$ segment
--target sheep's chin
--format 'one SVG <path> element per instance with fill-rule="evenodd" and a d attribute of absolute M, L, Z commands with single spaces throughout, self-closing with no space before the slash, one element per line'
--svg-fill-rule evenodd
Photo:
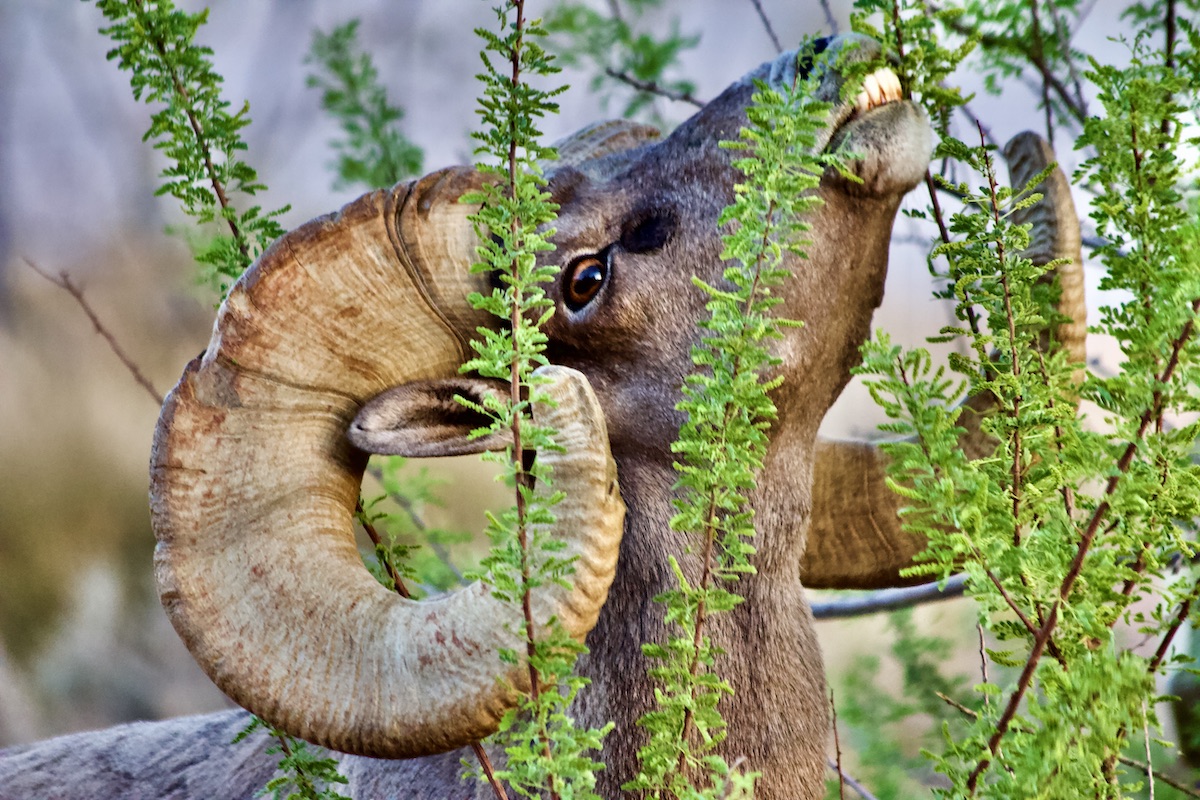
<path fill-rule="evenodd" d="M 851 106 L 845 120 L 834 129 L 825 152 L 843 154 L 846 167 L 860 180 L 856 181 L 845 177 L 831 169 L 826 173 L 825 182 L 836 185 L 853 195 L 886 196 L 902 195 L 913 189 L 924 177 L 932 151 L 932 133 L 926 115 L 920 107 L 907 100 L 883 104 L 864 112 L 855 110 Z"/>

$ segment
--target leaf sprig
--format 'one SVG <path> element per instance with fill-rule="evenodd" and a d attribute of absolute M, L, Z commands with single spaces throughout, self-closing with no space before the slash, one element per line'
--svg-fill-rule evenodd
<path fill-rule="evenodd" d="M 402 109 L 390 103 L 371 56 L 361 51 L 358 41 L 359 20 L 355 19 L 336 27 L 328 33 L 315 31 L 307 61 L 319 68 L 307 78 L 307 85 L 320 90 L 322 108 L 341 124 L 342 138 L 332 143 L 337 154 L 335 187 L 341 188 L 358 185 L 370 189 L 390 186 L 422 171 L 423 151 L 404 136 L 397 124 L 405 116 Z"/>
<path fill-rule="evenodd" d="M 112 24 L 100 31 L 117 44 L 106 55 L 129 73 L 134 98 L 163 106 L 152 115 L 150 127 L 144 137 L 166 156 L 169 164 L 160 175 L 165 180 L 155 194 L 170 194 L 180 202 L 186 214 L 202 225 L 220 221 L 229 233 L 192 242 L 195 257 L 203 267 L 200 278 L 223 297 L 230 285 L 273 240 L 285 233 L 277 218 L 289 210 L 289 205 L 266 213 L 257 204 L 239 212 L 232 201 L 237 194 L 252 196 L 265 189 L 253 168 L 238 156 L 247 149 L 240 132 L 250 123 L 248 102 L 232 113 L 230 102 L 221 97 L 222 78 L 211 66 L 212 49 L 195 43 L 196 33 L 207 22 L 207 9 L 191 15 L 176 8 L 171 0 L 97 0 L 97 7 Z"/>
<path fill-rule="evenodd" d="M 675 556 L 670 557 L 678 586 L 659 595 L 672 636 L 668 642 L 643 644 L 655 685 L 655 707 L 638 721 L 650 738 L 639 752 L 640 774 L 626 788 L 646 791 L 654 799 L 750 796 L 755 775 L 734 769 L 715 751 L 726 735 L 718 701 L 733 690 L 720 675 L 720 650 L 705 632 L 709 616 L 732 610 L 742 599 L 732 588 L 741 575 L 753 573 L 753 511 L 748 502 L 766 453 L 768 429 L 777 412 L 769 394 L 782 380 L 768 374 L 779 361 L 770 348 L 781 327 L 801 323 L 774 317 L 771 311 L 781 300 L 771 292 L 790 275 L 784 255 L 804 256 L 808 226 L 802 217 L 821 202 L 812 192 L 831 159 L 812 153 L 831 106 L 814 100 L 814 85 L 798 80 L 796 84 L 780 87 L 758 84 L 739 140 L 721 144 L 744 155 L 733 162 L 746 179 L 735 187 L 735 201 L 721 213 L 719 223 L 731 229 L 723 238 L 724 284 L 716 287 L 694 277 L 694 285 L 708 296 L 706 318 L 698 322 L 702 340 L 691 350 L 695 371 L 686 378 L 678 408 L 688 416 L 673 447 L 679 478 L 671 529 L 688 534 L 702 563 L 699 582 L 689 581 Z"/>
<path fill-rule="evenodd" d="M 559 71 L 538 41 L 546 35 L 539 20 L 526 19 L 523 0 L 495 7 L 500 31 L 476 30 L 483 42 L 480 111 L 482 129 L 472 134 L 478 143 L 476 153 L 486 158 L 477 168 L 494 179 L 462 199 L 482 206 L 471 218 L 482 242 L 472 271 L 492 273 L 495 288 L 490 295 L 472 294 L 471 303 L 508 323 L 497 330 L 480 329 L 480 338 L 471 342 L 476 354 L 462 368 L 509 383 L 508 397 L 487 396 L 480 405 L 462 401 L 492 419 L 490 426 L 475 433 L 511 430 L 513 443 L 503 454 L 495 454 L 515 490 L 515 505 L 499 515 L 489 515 L 488 533 L 493 547 L 482 565 L 495 597 L 521 606 L 524 615 L 518 635 L 524 641 L 532 691 L 504 717 L 494 741 L 505 749 L 506 763 L 496 774 L 523 797 L 594 798 L 595 774 L 603 767 L 591 758 L 612 724 L 598 730 L 577 728 L 567 709 L 588 681 L 572 673 L 576 657 L 585 650 L 553 621 L 534 620 L 530 604 L 531 591 L 550 582 L 563 582 L 573 570 L 573 559 L 562 557 L 563 543 L 547 536 L 553 506 L 561 497 L 531 490 L 551 486 L 552 475 L 542 461 L 526 464 L 525 453 L 557 450 L 553 430 L 535 423 L 529 411 L 535 403 L 548 401 L 532 372 L 545 362 L 546 336 L 539 330 L 554 309 L 542 286 L 558 273 L 553 264 L 538 264 L 538 254 L 554 249 L 549 240 L 557 208 L 545 191 L 540 162 L 556 157 L 552 149 L 539 144 L 538 119 L 558 110 L 553 98 L 566 87 L 543 90 L 529 84 L 529 77 L 545 78 Z M 517 652 L 504 652 L 501 658 L 518 664 Z"/>

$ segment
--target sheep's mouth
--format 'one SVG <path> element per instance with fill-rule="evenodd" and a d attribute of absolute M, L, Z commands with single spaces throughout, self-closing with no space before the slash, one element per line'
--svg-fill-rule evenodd
<path fill-rule="evenodd" d="M 822 149 L 827 149 L 831 141 L 844 140 L 843 133 L 858 120 L 880 108 L 903 101 L 903 91 L 899 78 L 890 68 L 880 68 L 866 76 L 857 95 L 852 103 L 843 103 L 834 110 L 831 124 L 828 129 L 828 137 Z"/>
<path fill-rule="evenodd" d="M 884 105 L 902 100 L 903 92 L 898 76 L 891 70 L 886 68 L 881 68 L 870 74 L 865 78 L 859 93 L 855 99 L 853 116 L 857 114 L 862 114 Z"/>

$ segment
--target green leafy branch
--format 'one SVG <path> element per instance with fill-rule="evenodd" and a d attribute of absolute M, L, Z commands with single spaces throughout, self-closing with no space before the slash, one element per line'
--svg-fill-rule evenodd
<path fill-rule="evenodd" d="M 695 83 L 685 78 L 668 77 L 677 68 L 680 55 L 699 44 L 699 36 L 682 35 L 678 17 L 671 20 L 667 34 L 660 38 L 637 29 L 647 11 L 661 7 L 661 0 L 610 0 L 608 14 L 601 13 L 582 4 L 561 0 L 546 15 L 546 29 L 556 37 L 553 41 L 556 54 L 567 66 L 588 66 L 594 74 L 590 88 L 602 92 L 605 103 L 618 86 L 635 90 L 622 111 L 624 117 L 632 117 L 650 107 L 657 95 L 695 105 L 703 105 L 694 95 Z"/>
<path fill-rule="evenodd" d="M 813 100 L 813 86 L 805 84 L 776 88 L 759 83 L 740 140 L 722 145 L 747 154 L 733 162 L 746 179 L 735 187 L 735 200 L 722 214 L 718 223 L 732 229 L 724 238 L 723 258 L 731 263 L 722 274 L 729 287 L 711 286 L 694 277 L 695 285 L 708 295 L 708 317 L 698 323 L 703 333 L 691 356 L 697 370 L 687 377 L 678 409 L 688 414 L 676 443 L 679 497 L 670 528 L 691 536 L 700 555 L 699 582 L 690 582 L 675 557 L 670 560 L 679 586 L 655 598 L 665 605 L 668 627 L 680 633 L 668 642 L 643 645 L 656 686 L 656 706 L 638 721 L 648 734 L 648 742 L 639 752 L 641 771 L 626 789 L 648 791 L 650 797 L 721 797 L 752 792 L 754 776 L 734 770 L 714 751 L 726 734 L 718 706 L 720 697 L 733 691 L 718 671 L 719 650 L 704 630 L 711 615 L 730 611 L 743 599 L 730 588 L 743 574 L 753 573 L 753 513 L 747 498 L 761 469 L 775 407 L 768 394 L 781 382 L 767 374 L 779 361 L 769 349 L 781 326 L 800 323 L 775 318 L 770 310 L 781 301 L 771 292 L 790 274 L 783 262 L 787 253 L 803 257 L 805 223 L 800 217 L 820 203 L 813 193 L 829 160 L 811 155 L 830 106 Z"/>
<path fill-rule="evenodd" d="M 305 742 L 293 738 L 257 717 L 252 717 L 250 723 L 234 737 L 232 743 L 236 745 L 260 730 L 271 737 L 278 743 L 268 747 L 266 753 L 282 756 L 278 764 L 277 773 L 255 796 L 269 797 L 273 800 L 352 800 L 334 791 L 332 785 L 347 785 L 349 780 L 337 772 L 337 761 L 331 757 L 313 752 Z"/>
<path fill-rule="evenodd" d="M 1038 347 L 1038 332 L 1056 322 L 1038 268 L 1016 255 L 1028 244 L 1028 232 L 1009 219 L 1036 196 L 998 186 L 987 150 L 944 140 L 942 151 L 985 176 L 987 185 L 975 195 L 960 186 L 967 208 L 950 221 L 952 238 L 934 251 L 946 258 L 960 320 L 975 303 L 991 324 L 988 332 L 945 329 L 943 339 L 969 334 L 972 357 L 955 356 L 950 365 L 965 378 L 951 381 L 923 350 L 902 352 L 881 335 L 865 349 L 866 370 L 876 376 L 871 392 L 894 421 L 886 429 L 910 438 L 887 445 L 893 485 L 909 502 L 904 524 L 930 541 L 922 558 L 941 579 L 963 568 L 983 622 L 1006 648 L 987 650 L 990 661 L 1019 670 L 1006 689 L 985 680 L 974 689 L 982 700 L 965 735 L 948 739 L 934 763 L 953 783 L 946 796 L 1024 797 L 1035 784 L 1049 797 L 1113 796 L 1129 732 L 1155 723 L 1144 702 L 1156 673 L 1169 663 L 1169 644 L 1198 597 L 1195 579 L 1172 580 L 1174 558 L 1194 553 L 1187 522 L 1200 511 L 1200 472 L 1191 459 L 1197 424 L 1167 425 L 1168 417 L 1197 411 L 1194 320 L 1200 304 L 1198 233 L 1181 136 L 1196 120 L 1183 104 L 1181 78 L 1138 36 L 1131 47 L 1132 63 L 1121 69 L 1094 64 L 1089 78 L 1106 113 L 1087 122 L 1079 145 L 1093 150 L 1079 177 L 1104 187 L 1091 213 L 1108 243 L 1097 252 L 1109 270 L 1103 286 L 1124 291 L 1131 300 L 1102 310 L 1101 328 L 1117 337 L 1126 358 L 1123 372 L 1112 378 L 1089 378 L 1082 393 L 1103 409 L 1110 433 L 1092 433 L 1075 420 L 1071 363 Z M 957 401 L 963 381 L 994 399 L 997 409 L 982 425 L 998 444 L 994 455 L 972 461 L 960 450 Z M 1112 629 L 1121 621 L 1160 641 L 1152 657 L 1139 656 L 1120 647 Z M 1071 759 L 1053 763 L 1044 755 L 1070 751 Z M 1153 612 L 1137 611 L 1134 600 L 1149 601 Z"/>
<path fill-rule="evenodd" d="M 192 15 L 176 9 L 171 0 L 97 0 L 97 6 L 112 24 L 100 31 L 118 45 L 106 53 L 109 60 L 117 59 L 120 69 L 129 70 L 134 98 L 163 106 L 153 114 L 145 137 L 170 160 L 161 175 L 165 181 L 155 194 L 170 194 L 180 202 L 186 214 L 202 225 L 221 221 L 230 233 L 193 247 L 196 260 L 205 267 L 200 278 L 222 295 L 269 243 L 285 233 L 277 218 L 288 210 L 288 206 L 266 213 L 258 205 L 239 212 L 230 198 L 236 194 L 252 196 L 265 189 L 254 170 L 237 155 L 247 148 L 239 132 L 249 124 L 248 102 L 231 114 L 229 102 L 221 98 L 222 77 L 212 69 L 210 49 L 194 43 L 197 31 L 207 20 L 207 9 Z"/>
<path fill-rule="evenodd" d="M 497 454 L 515 491 L 515 505 L 501 514 L 489 516 L 490 555 L 482 562 L 494 596 L 522 607 L 522 621 L 518 635 L 524 641 L 531 693 L 503 718 L 496 739 L 504 748 L 508 761 L 498 775 L 522 796 L 594 798 L 595 774 L 602 766 L 590 758 L 611 726 L 600 730 L 578 729 L 566 711 L 587 681 L 573 674 L 575 659 L 584 648 L 550 619 L 544 629 L 533 616 L 530 593 L 539 586 L 562 581 L 573 571 L 572 559 L 561 556 L 563 544 L 547 536 L 553 506 L 561 497 L 544 493 L 552 478 L 543 461 L 526 462 L 526 452 L 555 450 L 554 431 L 533 422 L 531 405 L 548 400 L 532 373 L 543 363 L 546 338 L 540 329 L 554 309 L 542 286 L 557 275 L 556 266 L 538 263 L 538 254 L 554 249 L 549 240 L 557 208 L 545 191 L 540 162 L 555 157 L 554 151 L 539 144 L 538 119 L 558 110 L 553 98 L 566 87 L 543 90 L 529 84 L 529 77 L 544 78 L 559 72 L 539 42 L 547 34 L 540 21 L 526 19 L 524 0 L 515 0 L 494 8 L 501 32 L 476 29 L 483 42 L 483 95 L 478 103 L 483 129 L 472 134 L 478 143 L 477 154 L 490 158 L 477 167 L 493 179 L 463 200 L 482 206 L 471 218 L 482 241 L 472 271 L 493 273 L 495 288 L 490 295 L 472 294 L 470 302 L 507 322 L 497 332 L 484 329 L 472 344 L 476 354 L 462 368 L 509 384 L 508 397 L 488 396 L 478 405 L 459 399 L 492 419 L 490 426 L 475 433 L 510 430 L 513 444 L 502 454 Z M 516 652 L 503 652 L 500 657 L 512 664 L 520 661 Z"/>
<path fill-rule="evenodd" d="M 322 108 L 341 124 L 342 138 L 333 142 L 336 155 L 337 188 L 359 185 L 371 189 L 390 186 L 407 177 L 422 172 L 423 151 L 407 139 L 396 125 L 404 116 L 403 110 L 390 104 L 370 55 L 360 51 L 357 37 L 359 20 L 352 20 L 326 33 L 315 31 L 307 61 L 319 69 L 306 79 L 309 86 L 320 90 Z"/>

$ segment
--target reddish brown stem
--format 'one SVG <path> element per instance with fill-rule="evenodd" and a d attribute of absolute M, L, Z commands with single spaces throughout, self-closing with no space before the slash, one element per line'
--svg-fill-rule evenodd
<path fill-rule="evenodd" d="M 1148 667 L 1148 673 L 1155 674 L 1166 658 L 1172 642 L 1181 627 L 1187 620 L 1195 597 L 1189 597 L 1181 603 L 1176 616 L 1156 651 Z"/>
<path fill-rule="evenodd" d="M 996 231 L 996 256 L 1001 278 L 1006 321 L 1008 330 L 1012 376 L 1017 379 L 1021 375 L 1011 289 L 1006 267 L 1006 255 L 1004 242 L 1000 230 L 1001 222 L 996 180 L 991 158 L 984 158 L 984 164 Z M 1020 412 L 1021 394 L 1013 396 L 1012 418 L 1013 422 L 1012 443 L 1013 449 L 1011 475 L 1012 486 L 1013 544 L 1015 548 L 1021 545 L 1020 515 L 1021 499 L 1021 457 Z M 986 139 L 983 129 L 979 124 L 981 147 L 986 147 Z"/>
<path fill-rule="evenodd" d="M 836 771 L 838 776 L 839 786 L 839 800 L 845 800 L 845 782 L 842 769 L 842 754 L 840 746 L 840 740 L 837 722 L 837 716 L 834 690 L 830 686 L 830 706 L 835 747 L 836 765 Z"/>
<path fill-rule="evenodd" d="M 78 304 L 93 325 L 94 329 L 106 342 L 110 348 L 130 373 L 137 383 L 161 406 L 165 400 L 145 375 L 119 344 L 114 336 L 104 325 L 85 297 L 82 289 L 75 285 L 68 274 L 64 271 L 55 276 L 43 270 L 28 258 L 24 258 L 25 263 L 40 276 L 67 292 Z"/>
<path fill-rule="evenodd" d="M 485 748 L 478 741 L 470 745 L 480 764 L 486 778 L 498 800 L 508 800 L 506 791 L 495 775 L 494 769 Z M 395 591 L 402 597 L 411 599 L 411 594 L 390 558 L 385 557 L 383 561 L 388 572 L 393 581 Z M 373 524 L 360 516 L 361 521 L 364 529 L 377 549 L 382 545 L 382 538 Z M 356 511 L 362 516 L 363 508 L 361 501 L 357 505 Z"/>
<path fill-rule="evenodd" d="M 515 412 L 512 417 L 514 481 L 518 539 L 521 555 L 522 597 L 521 602 L 525 628 L 525 641 L 531 700 L 535 706 L 540 702 L 541 688 L 540 674 L 536 666 L 537 641 L 531 601 L 531 569 L 525 492 L 532 487 L 532 479 L 525 469 L 521 414 Z M 523 296 L 519 293 L 520 277 L 519 259 L 513 257 L 509 271 L 512 277 L 513 293 L 509 319 L 513 345 L 510 367 L 510 408 L 516 409 L 521 401 L 522 388 L 521 351 L 518 339 L 521 332 Z M 516 14 L 514 28 L 515 36 L 510 55 L 512 87 L 518 86 L 521 78 L 521 54 L 525 25 L 524 0 L 513 0 L 512 6 Z M 518 158 L 519 131 L 514 117 L 510 122 L 507 166 L 509 199 L 516 200 L 519 165 Z M 550 760 L 551 750 L 548 732 L 544 728 L 539 732 L 545 757 Z M 548 790 L 551 800 L 558 800 L 557 776 L 550 774 Z M 520 231 L 520 220 L 514 216 L 510 229 L 514 242 Z"/>
<path fill-rule="evenodd" d="M 206 173 L 223 213 L 220 216 L 226 221 L 240 253 L 248 266 L 250 259 L 249 248 L 233 214 L 229 213 L 230 205 L 224 186 L 217 173 L 203 128 L 193 110 L 190 95 L 175 69 L 169 66 L 168 57 L 164 41 L 155 37 L 153 44 L 164 66 L 168 70 L 175 93 L 179 98 L 204 159 Z M 144 26 L 145 21 L 143 0 L 133 0 Z"/>
<path fill-rule="evenodd" d="M 390 555 L 385 553 L 381 558 L 385 568 L 393 582 L 395 591 L 403 597 L 409 599 L 413 597 L 407 588 L 397 568 L 393 562 Z M 365 531 L 375 547 L 378 554 L 384 547 L 382 538 L 378 531 L 372 523 L 366 519 L 363 505 L 360 499 L 356 507 L 356 512 Z"/>

